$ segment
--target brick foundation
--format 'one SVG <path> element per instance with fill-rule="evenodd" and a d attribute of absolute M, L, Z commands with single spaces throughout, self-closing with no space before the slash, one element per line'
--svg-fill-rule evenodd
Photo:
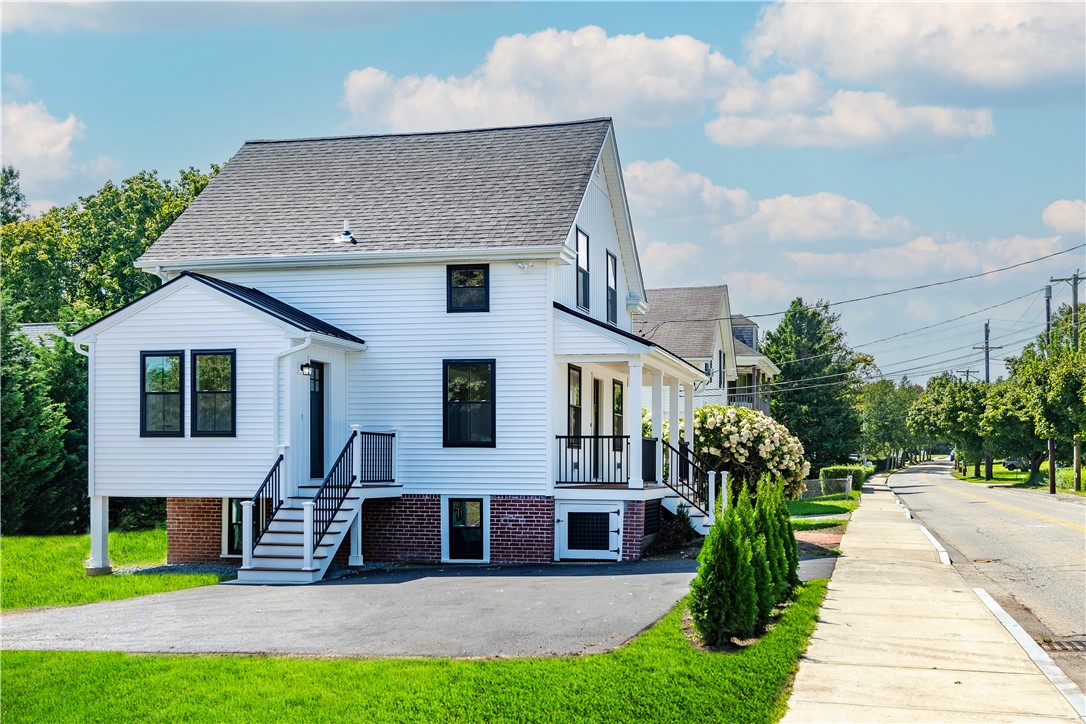
<path fill-rule="evenodd" d="M 644 523 L 645 517 L 644 513 L 645 503 L 641 501 L 626 501 L 624 506 L 622 542 L 622 561 L 640 561 L 644 537 Z"/>
<path fill-rule="evenodd" d="M 225 558 L 221 557 L 222 543 L 222 500 L 218 498 L 174 498 L 167 498 L 167 528 L 168 548 L 167 563 L 239 562 L 237 558 Z"/>
<path fill-rule="evenodd" d="M 366 562 L 401 562 L 434 563 L 441 561 L 441 495 L 405 495 L 400 498 L 369 500 L 363 503 L 363 553 Z M 490 563 L 537 563 L 554 561 L 554 498 L 539 496 L 491 495 L 490 500 L 489 533 Z"/>

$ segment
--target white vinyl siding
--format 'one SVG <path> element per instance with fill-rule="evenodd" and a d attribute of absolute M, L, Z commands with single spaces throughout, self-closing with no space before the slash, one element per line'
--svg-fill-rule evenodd
<path fill-rule="evenodd" d="M 589 236 L 589 268 L 591 276 L 590 308 L 586 313 L 596 319 L 606 322 L 607 264 L 607 253 L 614 255 L 617 261 L 618 328 L 627 331 L 631 330 L 630 314 L 626 310 L 627 284 L 623 267 L 625 261 L 619 247 L 619 243 L 611 200 L 599 183 L 590 183 L 567 241 L 569 248 L 575 250 L 577 227 Z M 576 262 L 558 267 L 557 301 L 572 309 L 577 309 L 577 267 Z"/>
<path fill-rule="evenodd" d="M 493 493 L 545 494 L 550 484 L 547 462 L 547 335 L 552 310 L 546 283 L 549 264 L 538 263 L 524 272 L 513 262 L 490 262 L 490 312 L 486 314 L 447 314 L 446 265 L 428 264 L 282 270 L 219 270 L 208 274 L 258 289 L 366 340 L 367 351 L 349 356 L 348 422 L 370 430 L 397 430 L 398 478 L 407 493 L 444 493 L 457 496 Z M 449 359 L 495 359 L 496 368 L 496 448 L 443 448 L 442 409 L 442 361 Z M 326 435 L 341 444 L 347 432 L 328 428 Z"/>
<path fill-rule="evenodd" d="M 272 366 L 275 355 L 288 346 L 282 330 L 192 285 L 164 295 L 145 308 L 97 334 L 94 349 L 95 372 L 93 438 L 94 494 L 112 496 L 173 496 L 250 497 L 274 460 L 272 419 Z M 191 349 L 236 349 L 237 381 L 237 437 L 191 437 Z M 185 351 L 184 437 L 152 438 L 139 436 L 140 351 L 165 349 Z"/>

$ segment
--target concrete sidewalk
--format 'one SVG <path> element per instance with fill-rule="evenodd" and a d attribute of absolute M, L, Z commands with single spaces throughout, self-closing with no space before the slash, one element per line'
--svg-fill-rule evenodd
<path fill-rule="evenodd" d="M 862 505 L 856 510 L 841 544 L 841 552 L 816 628 L 797 675 L 784 722 L 875 722 L 879 721 L 968 722 L 1084 722 L 1081 716 L 954 567 L 940 563 L 939 552 L 897 503 L 881 478 L 866 484 Z"/>

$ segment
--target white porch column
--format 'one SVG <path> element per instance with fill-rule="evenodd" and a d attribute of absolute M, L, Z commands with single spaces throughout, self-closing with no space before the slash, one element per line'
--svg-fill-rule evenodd
<path fill-rule="evenodd" d="M 642 441 L 643 437 L 641 421 L 643 372 L 642 364 L 639 359 L 634 359 L 629 362 L 629 379 L 626 394 L 624 414 L 624 434 L 628 436 L 629 444 L 628 476 L 630 488 L 640 489 L 644 487 L 642 471 Z"/>
<path fill-rule="evenodd" d="M 679 412 L 680 408 L 679 391 L 679 384 L 678 380 L 672 380 L 669 384 L 669 432 L 670 430 L 669 440 L 670 444 L 677 449 L 679 448 L 680 428 L 680 419 Z"/>
<path fill-rule="evenodd" d="M 248 569 L 252 567 L 253 537 L 253 502 L 250 500 L 245 500 L 240 503 L 242 511 L 242 569 Z"/>
<path fill-rule="evenodd" d="M 663 477 L 662 421 L 663 414 L 662 399 L 662 387 L 663 373 L 658 371 L 650 372 L 652 387 L 651 397 L 652 437 L 656 438 L 655 482 L 662 483 Z"/>
<path fill-rule="evenodd" d="M 360 507 L 358 514 L 352 522 L 349 532 L 350 540 L 350 547 L 349 566 L 363 566 L 362 543 L 362 511 Z"/>
<path fill-rule="evenodd" d="M 84 563 L 87 576 L 109 575 L 112 571 L 111 564 L 108 554 L 108 496 L 93 496 L 90 500 L 90 558 Z"/>
<path fill-rule="evenodd" d="M 686 442 L 691 452 L 694 452 L 694 386 L 691 384 L 683 384 L 684 398 L 684 432 Z"/>

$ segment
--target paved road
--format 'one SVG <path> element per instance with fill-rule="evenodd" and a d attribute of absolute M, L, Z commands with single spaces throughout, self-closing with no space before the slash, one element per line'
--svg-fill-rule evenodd
<path fill-rule="evenodd" d="M 1064 494 L 1050 497 L 1047 493 L 957 481 L 950 474 L 950 464 L 937 462 L 914 467 L 890 477 L 889 484 L 916 516 L 943 544 L 955 565 L 972 585 L 987 589 L 1035 638 L 1048 637 L 1056 641 L 1075 640 L 1086 641 L 1086 498 Z M 1070 677 L 1086 690 L 1086 654 L 1053 655 Z"/>

